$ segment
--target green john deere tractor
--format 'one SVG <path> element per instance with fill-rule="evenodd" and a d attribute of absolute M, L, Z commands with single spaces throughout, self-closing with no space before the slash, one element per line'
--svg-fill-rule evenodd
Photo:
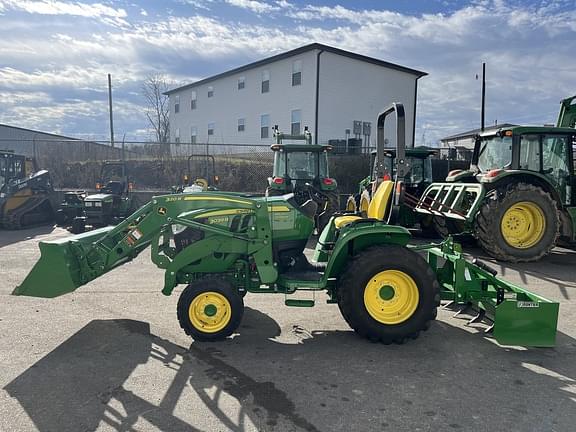
<path fill-rule="evenodd" d="M 257 197 L 239 193 L 209 192 L 157 196 L 115 227 L 107 227 L 67 238 L 40 242 L 41 258 L 13 295 L 54 297 L 68 293 L 133 259 L 150 245 L 153 264 L 165 270 L 163 294 L 169 295 L 182 284 L 186 286 L 180 293 L 177 309 L 179 323 L 185 332 L 197 340 L 220 340 L 232 334 L 240 324 L 244 308 L 243 298 L 246 293 L 283 295 L 287 306 L 314 306 L 314 300 L 310 298 L 316 291 L 328 292 L 328 302 L 337 304 L 345 320 L 360 335 L 372 341 L 401 343 L 416 337 L 434 321 L 440 300 L 448 300 L 460 305 L 475 305 L 480 316 L 493 320 L 493 336 L 502 344 L 537 346 L 551 346 L 555 344 L 558 304 L 495 277 L 494 271 L 484 265 L 467 262 L 451 241 L 439 245 L 408 246 L 410 235 L 406 228 L 388 225 L 379 218 L 387 205 L 390 188 L 380 187 L 371 201 L 368 218 L 357 215 L 334 216 L 323 232 L 311 263 L 303 253 L 313 231 L 317 204 L 311 197 L 314 192 L 310 184 L 309 200 L 298 203 L 293 194 L 269 197 Z M 308 298 L 297 297 L 299 292 L 308 294 Z"/>
<path fill-rule="evenodd" d="M 133 184 L 129 176 L 127 166 L 124 161 L 107 161 L 102 165 L 99 179 L 96 184 L 96 188 L 98 193 L 85 196 L 82 202 L 81 216 L 76 216 L 70 221 L 65 221 L 71 223 L 70 231 L 76 234 L 84 232 L 87 226 L 94 228 L 116 224 L 131 214 L 137 207 L 136 200 L 132 193 Z M 61 205 L 61 210 L 65 207 Z"/>
<path fill-rule="evenodd" d="M 45 170 L 38 170 L 34 159 L 21 155 L 16 154 L 12 151 L 2 150 L 0 154 L 0 227 L 11 230 L 24 228 L 36 225 L 49 223 L 54 220 L 54 206 L 53 201 L 55 196 L 49 172 Z"/>
<path fill-rule="evenodd" d="M 359 183 L 359 192 L 348 197 L 345 210 L 367 214 L 374 190 L 384 181 L 397 179 L 398 154 L 404 153 L 402 181 L 403 188 L 401 196 L 390 207 L 387 219 L 388 223 L 403 226 L 409 228 L 419 226 L 422 233 L 428 236 L 437 236 L 432 216 L 415 213 L 414 208 L 425 189 L 433 182 L 445 178 L 450 169 L 468 167 L 467 161 L 447 159 L 432 159 L 438 156 L 438 149 L 421 146 L 421 147 L 406 148 L 405 144 L 404 123 L 405 125 L 403 104 L 396 104 L 397 123 L 396 128 L 401 132 L 397 137 L 397 148 L 386 148 L 382 134 L 378 135 L 377 148 L 371 155 L 371 173 Z"/>
<path fill-rule="evenodd" d="M 307 200 L 312 192 L 312 198 L 318 205 L 318 212 L 315 218 L 317 230 L 321 232 L 328 222 L 333 214 L 339 210 L 339 198 L 336 180 L 329 176 L 328 165 L 328 153 L 333 149 L 329 145 L 313 145 L 310 133 L 306 127 L 303 135 L 289 135 L 278 132 L 278 126 L 274 126 L 274 136 L 277 142 L 270 147 L 274 152 L 274 160 L 272 177 L 268 178 L 268 186 L 266 190 L 266 196 L 276 196 L 293 193 L 297 202 L 303 202 Z M 304 141 L 304 144 L 297 143 L 283 144 L 283 140 L 298 141 Z"/>
<path fill-rule="evenodd" d="M 435 183 L 429 186 L 418 203 L 416 211 L 444 220 L 452 234 L 465 233 L 472 234 L 487 253 L 499 260 L 514 262 L 525 262 L 538 260 L 549 253 L 559 240 L 569 244 L 576 244 L 576 182 L 574 157 L 576 145 L 576 132 L 574 125 L 576 118 L 576 96 L 563 100 L 556 127 L 515 126 L 483 133 L 477 136 L 470 169 L 451 172 L 444 183 Z"/>

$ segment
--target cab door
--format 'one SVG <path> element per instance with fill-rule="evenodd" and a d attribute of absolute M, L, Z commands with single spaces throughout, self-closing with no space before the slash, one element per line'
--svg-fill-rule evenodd
<path fill-rule="evenodd" d="M 571 205 L 576 202 L 574 198 L 575 186 L 574 169 L 572 155 L 573 135 L 542 134 L 542 150 L 541 155 L 542 167 L 541 172 L 549 178 L 556 187 L 564 205 Z"/>

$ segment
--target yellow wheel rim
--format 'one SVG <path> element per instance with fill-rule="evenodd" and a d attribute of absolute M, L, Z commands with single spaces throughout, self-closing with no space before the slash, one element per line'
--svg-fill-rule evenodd
<path fill-rule="evenodd" d="M 365 195 L 362 195 L 360 199 L 360 203 L 359 208 L 360 213 L 367 213 L 368 211 L 370 201 L 369 200 Z"/>
<path fill-rule="evenodd" d="M 364 291 L 364 303 L 367 311 L 373 319 L 381 323 L 389 325 L 399 324 L 409 319 L 416 310 L 419 302 L 419 293 L 417 285 L 411 276 L 399 270 L 385 270 L 374 275 L 367 284 Z"/>
<path fill-rule="evenodd" d="M 501 232 L 506 243 L 512 247 L 520 249 L 526 249 L 531 247 L 538 243 L 542 238 L 544 234 L 546 226 L 546 222 L 544 214 L 542 210 L 537 204 L 527 201 L 523 201 L 515 204 L 506 210 L 501 220 Z"/>
<path fill-rule="evenodd" d="M 356 212 L 356 203 L 354 199 L 354 197 L 349 197 L 346 204 L 346 211 L 355 212 Z"/>
<path fill-rule="evenodd" d="M 199 331 L 207 333 L 215 333 L 223 329 L 229 322 L 231 318 L 231 306 L 226 297 L 219 293 L 215 292 L 207 291 L 194 298 L 189 307 L 189 319 L 193 326 Z"/>

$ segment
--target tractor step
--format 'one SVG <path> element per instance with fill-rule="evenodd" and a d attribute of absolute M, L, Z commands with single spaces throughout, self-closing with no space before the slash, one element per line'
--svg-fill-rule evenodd
<path fill-rule="evenodd" d="M 297 307 L 313 307 L 315 304 L 315 300 L 299 299 L 285 299 L 285 304 L 286 306 Z"/>

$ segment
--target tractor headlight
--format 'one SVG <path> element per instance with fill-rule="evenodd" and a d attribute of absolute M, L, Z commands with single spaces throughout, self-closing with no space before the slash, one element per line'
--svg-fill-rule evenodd
<path fill-rule="evenodd" d="M 86 207 L 91 207 L 93 203 L 88 201 L 86 201 L 85 204 Z"/>
<path fill-rule="evenodd" d="M 102 207 L 102 202 L 98 201 L 94 203 L 96 207 Z"/>

